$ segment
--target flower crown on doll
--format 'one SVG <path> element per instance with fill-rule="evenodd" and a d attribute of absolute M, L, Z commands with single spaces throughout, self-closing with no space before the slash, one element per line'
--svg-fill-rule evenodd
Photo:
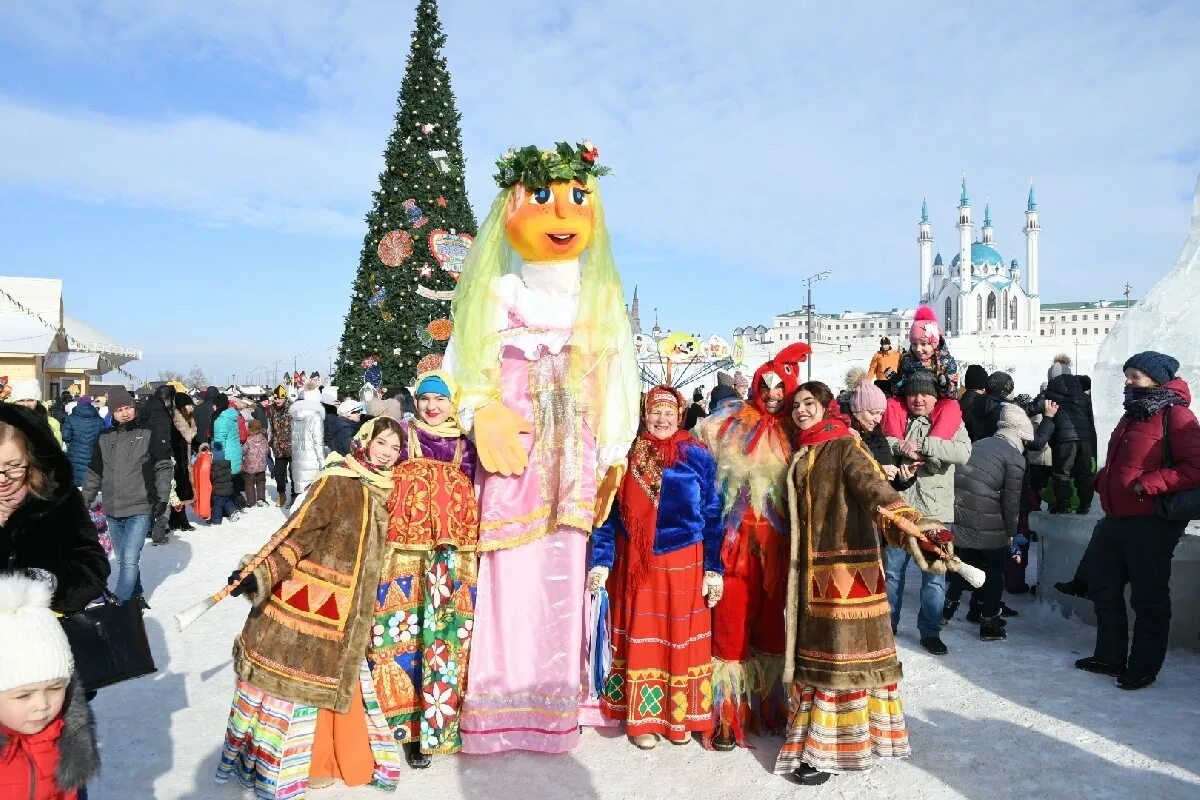
<path fill-rule="evenodd" d="M 556 181 L 575 180 L 585 185 L 589 177 L 599 177 L 609 174 L 609 169 L 596 163 L 599 157 L 599 150 L 589 141 L 585 140 L 573 146 L 565 142 L 557 142 L 554 150 L 542 150 L 532 145 L 506 151 L 496 162 L 498 172 L 493 177 L 500 188 L 506 189 L 519 183 L 530 189 L 541 189 Z"/>

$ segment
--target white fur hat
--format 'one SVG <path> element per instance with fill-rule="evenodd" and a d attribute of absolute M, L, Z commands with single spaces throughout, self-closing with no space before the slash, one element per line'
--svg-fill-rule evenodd
<path fill-rule="evenodd" d="M 11 383 L 12 394 L 9 399 L 10 402 L 15 402 L 23 400 L 31 400 L 39 402 L 43 400 L 40 382 L 35 379 L 29 379 L 27 380 L 18 380 Z"/>
<path fill-rule="evenodd" d="M 40 682 L 69 678 L 74 670 L 73 654 L 65 634 L 50 606 L 53 588 L 49 582 L 31 579 L 20 574 L 0 575 L 0 642 L 4 642 L 4 654 L 0 662 L 0 692 Z"/>

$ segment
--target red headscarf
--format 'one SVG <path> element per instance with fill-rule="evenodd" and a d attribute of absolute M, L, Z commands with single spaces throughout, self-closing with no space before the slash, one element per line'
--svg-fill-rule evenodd
<path fill-rule="evenodd" d="M 797 447 L 812 447 L 831 440 L 853 435 L 836 399 L 833 399 L 825 410 L 824 416 L 821 421 L 807 429 L 798 431 L 797 436 Z"/>
<path fill-rule="evenodd" d="M 622 482 L 620 493 L 620 506 L 621 520 L 628 537 L 626 556 L 629 562 L 629 580 L 636 586 L 647 570 L 647 558 L 652 551 L 657 528 L 657 511 L 661 494 L 663 471 L 677 464 L 685 446 L 704 446 L 689 433 L 681 428 L 669 437 L 661 439 L 643 429 L 633 443 L 629 457 L 629 473 Z M 667 404 L 675 406 L 681 420 L 686 403 L 681 394 L 671 386 L 660 385 L 652 388 L 647 394 L 643 410 L 643 419 L 656 405 Z"/>

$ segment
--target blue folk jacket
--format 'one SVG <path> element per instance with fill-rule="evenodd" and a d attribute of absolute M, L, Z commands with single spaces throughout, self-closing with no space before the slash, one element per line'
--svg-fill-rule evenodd
<path fill-rule="evenodd" d="M 655 555 L 662 555 L 699 542 L 704 544 L 704 570 L 724 574 L 721 551 L 724 534 L 723 504 L 716 485 L 716 462 L 710 451 L 698 443 L 683 445 L 679 460 L 675 465 L 664 469 L 653 550 Z M 611 568 L 614 560 L 616 538 L 628 536 L 620 519 L 619 494 L 607 521 L 593 532 L 588 567 L 601 566 Z M 624 480 L 630 482 L 634 478 L 627 473 Z"/>

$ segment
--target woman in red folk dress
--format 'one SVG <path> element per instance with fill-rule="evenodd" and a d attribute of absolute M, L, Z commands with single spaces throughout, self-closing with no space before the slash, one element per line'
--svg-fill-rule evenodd
<path fill-rule="evenodd" d="M 596 591 L 606 583 L 611 600 L 611 639 L 614 649 L 612 668 L 600 702 L 603 715 L 623 722 L 634 745 L 651 750 L 660 736 L 676 744 L 687 744 L 693 732 L 708 733 L 712 730 L 711 608 L 720 599 L 723 589 L 720 549 L 723 536 L 722 503 L 716 489 L 716 464 L 708 449 L 680 428 L 685 402 L 672 387 L 656 386 L 646 397 L 643 429 L 631 448 L 628 468 L 609 519 L 593 533 L 588 578 L 589 589 Z"/>

